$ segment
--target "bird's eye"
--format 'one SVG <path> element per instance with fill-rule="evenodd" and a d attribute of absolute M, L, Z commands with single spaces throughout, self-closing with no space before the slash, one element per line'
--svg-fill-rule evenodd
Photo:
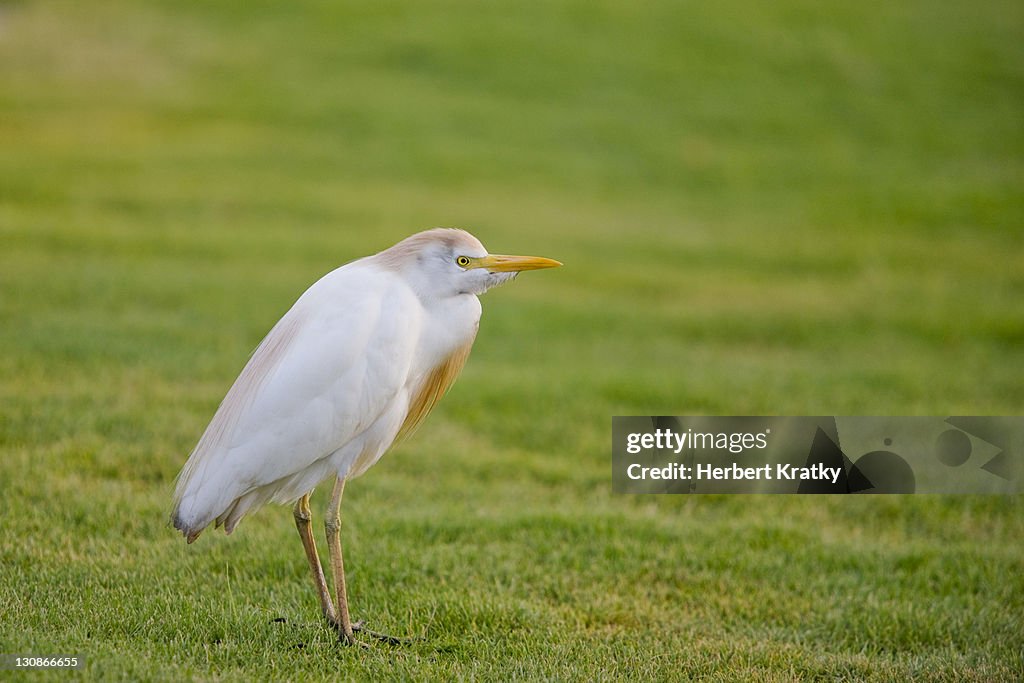
<path fill-rule="evenodd" d="M 456 264 L 461 267 L 466 268 L 470 263 L 470 259 L 466 256 L 459 256 L 456 260 Z"/>

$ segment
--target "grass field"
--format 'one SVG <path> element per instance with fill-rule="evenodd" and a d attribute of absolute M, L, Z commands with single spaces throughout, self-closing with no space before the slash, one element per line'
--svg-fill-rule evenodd
<path fill-rule="evenodd" d="M 107 680 L 533 679 L 1006 681 L 1024 673 L 1024 508 L 1019 497 L 615 496 L 610 481 L 610 416 L 620 414 L 1022 414 L 1024 400 L 1024 8 L 1019 2 L 581 2 L 505 3 L 25 2 L 0 3 L 0 653 L 85 655 L 85 677 Z M 379 630 L 425 638 L 406 647 L 345 648 L 322 626 L 289 509 L 266 507 L 231 536 L 209 532 L 190 547 L 166 523 L 174 477 L 249 353 L 300 292 L 324 272 L 435 224 L 467 227 L 495 252 L 540 254 L 566 263 L 489 293 L 476 347 L 461 380 L 415 436 L 346 490 L 344 541 L 353 612 Z M 68 673 L 30 673 L 22 680 L 64 680 Z M 327 496 L 319 490 L 313 505 L 319 526 Z"/>

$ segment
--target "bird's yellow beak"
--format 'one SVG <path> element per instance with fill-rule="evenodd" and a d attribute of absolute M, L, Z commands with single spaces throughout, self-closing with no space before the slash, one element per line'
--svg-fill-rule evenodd
<path fill-rule="evenodd" d="M 548 258 L 532 256 L 500 255 L 490 254 L 476 260 L 470 267 L 483 268 L 493 272 L 513 272 L 542 269 L 557 267 L 563 265 L 561 262 Z"/>

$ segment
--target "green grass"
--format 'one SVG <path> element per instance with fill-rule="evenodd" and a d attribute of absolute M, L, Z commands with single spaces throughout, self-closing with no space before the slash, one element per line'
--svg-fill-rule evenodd
<path fill-rule="evenodd" d="M 475 3 L 25 2 L 0 5 L 0 653 L 85 654 L 88 677 L 107 680 L 265 680 L 406 679 L 1011 680 L 1024 672 L 1024 509 L 1018 497 L 627 497 L 610 493 L 610 416 L 618 414 L 1021 414 L 1024 410 L 1024 49 L 1021 3 L 611 2 Z M 353 612 L 378 630 L 426 637 L 407 647 L 343 648 L 321 624 L 289 509 L 269 507 L 248 518 L 231 538 L 212 532 L 188 547 L 166 523 L 174 477 L 251 349 L 307 284 L 337 265 L 433 225 L 467 226 L 496 252 L 537 253 L 566 262 L 486 295 L 481 332 L 464 375 L 415 437 L 346 489 L 344 538 Z M 68 675 L 33 673 L 23 680 L 64 680 Z"/>

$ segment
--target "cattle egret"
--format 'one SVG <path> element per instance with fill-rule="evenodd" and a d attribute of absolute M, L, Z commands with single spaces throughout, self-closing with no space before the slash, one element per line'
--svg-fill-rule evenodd
<path fill-rule="evenodd" d="M 561 263 L 544 257 L 489 255 L 479 240 L 463 230 L 438 228 L 416 234 L 381 252 L 352 262 L 327 274 L 306 291 L 261 342 L 226 395 L 179 475 L 171 521 L 191 544 L 211 522 L 231 533 L 246 514 L 268 502 L 294 503 L 294 519 L 306 553 L 323 614 L 349 645 L 363 623 L 353 624 L 349 614 L 340 539 L 340 505 L 345 483 L 373 466 L 392 445 L 415 429 L 455 380 L 467 359 L 478 329 L 481 310 L 478 294 L 514 278 L 520 271 L 557 267 Z M 330 476 L 335 480 L 325 524 L 335 595 L 333 602 L 312 536 L 309 500 L 315 487 Z"/>

